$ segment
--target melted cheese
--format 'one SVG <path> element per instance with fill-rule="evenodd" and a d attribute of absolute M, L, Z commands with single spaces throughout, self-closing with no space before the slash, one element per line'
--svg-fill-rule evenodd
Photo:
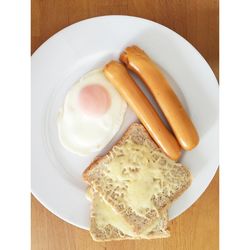
<path fill-rule="evenodd" d="M 89 201 L 92 201 L 93 197 L 93 191 L 90 186 L 88 186 L 85 193 L 86 196 Z"/>
<path fill-rule="evenodd" d="M 104 227 L 109 224 L 113 226 L 121 231 L 125 234 L 126 234 L 130 236 L 135 236 L 135 234 L 132 229 L 132 228 L 126 221 L 121 214 L 118 213 L 113 210 L 111 206 L 104 201 L 101 197 L 97 197 L 95 201 L 95 211 L 94 211 L 96 215 L 96 222 L 99 228 L 100 227 Z"/>
<path fill-rule="evenodd" d="M 122 215 L 113 210 L 111 206 L 104 201 L 101 197 L 96 197 L 95 200 L 95 212 L 94 210 L 96 222 L 99 228 L 104 227 L 109 224 L 113 226 L 123 232 L 123 233 L 132 237 L 136 237 L 138 236 L 133 230 L 132 226 L 126 221 Z M 159 223 L 161 219 L 157 218 L 151 226 L 147 227 L 144 231 L 140 233 L 140 236 L 142 236 L 146 238 L 148 233 L 150 233 Z"/>
<path fill-rule="evenodd" d="M 121 147 L 116 146 L 111 153 L 109 160 L 104 164 L 108 164 L 104 169 L 105 174 L 111 179 L 110 182 L 115 186 L 121 187 L 124 189 L 119 189 L 123 194 L 123 201 L 137 213 L 144 217 L 146 213 L 146 209 L 156 209 L 152 200 L 152 196 L 163 191 L 164 188 L 171 189 L 168 179 L 169 175 L 171 179 L 171 170 L 174 162 L 166 157 L 162 152 L 156 150 L 152 150 L 152 147 L 145 142 L 143 145 L 139 145 L 128 139 Z M 133 227 L 124 218 L 122 214 L 116 212 L 109 203 L 106 202 L 99 194 L 95 194 L 94 201 L 94 212 L 96 222 L 99 228 L 104 227 L 109 224 L 120 230 L 125 234 L 135 238 L 147 238 L 148 234 L 153 231 L 162 232 L 164 224 L 162 216 L 157 217 L 152 224 L 142 231 L 139 235 L 134 232 Z"/>
<path fill-rule="evenodd" d="M 114 156 L 112 160 L 108 164 L 107 171 L 107 175 L 112 178 L 114 182 L 125 187 L 124 195 L 124 199 L 129 206 L 137 213 L 145 216 L 145 208 L 155 209 L 152 199 L 151 199 L 153 195 L 158 193 L 163 190 L 163 182 L 166 186 L 166 181 L 164 181 L 163 168 L 159 161 L 154 161 L 154 154 L 159 160 L 163 153 L 154 151 L 147 145 L 140 145 L 136 144 L 130 139 L 122 146 L 122 150 L 118 147 L 114 147 Z M 165 157 L 164 160 L 169 161 Z"/>

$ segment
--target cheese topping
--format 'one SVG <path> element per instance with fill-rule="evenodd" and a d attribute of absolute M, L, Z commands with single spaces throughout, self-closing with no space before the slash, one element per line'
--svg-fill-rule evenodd
<path fill-rule="evenodd" d="M 93 197 L 93 192 L 90 186 L 88 186 L 85 193 L 86 197 L 89 201 L 92 201 Z"/>
<path fill-rule="evenodd" d="M 95 197 L 95 211 L 94 209 L 96 222 L 99 228 L 104 227 L 109 224 L 113 226 L 123 232 L 123 233 L 132 237 L 134 237 L 138 236 L 133 230 L 131 225 L 126 221 L 122 215 L 113 210 L 111 206 L 104 201 L 101 197 Z M 146 230 L 142 231 L 139 236 L 144 236 L 146 237 L 148 233 L 152 231 L 159 223 L 161 219 L 157 218 L 152 225 L 146 228 Z"/>
<path fill-rule="evenodd" d="M 129 138 L 121 148 L 117 147 L 114 148 L 113 153 L 112 160 L 108 162 L 107 173 L 106 173 L 116 184 L 125 188 L 124 193 L 124 199 L 129 206 L 140 215 L 145 216 L 145 209 L 155 209 L 152 199 L 152 195 L 162 192 L 164 187 L 168 186 L 166 179 L 167 164 L 172 162 L 171 160 L 163 156 L 161 152 L 151 149 L 150 146 L 145 144 L 141 145 L 135 143 Z"/>

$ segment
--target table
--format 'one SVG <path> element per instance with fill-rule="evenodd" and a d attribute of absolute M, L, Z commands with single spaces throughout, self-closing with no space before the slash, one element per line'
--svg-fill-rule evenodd
<path fill-rule="evenodd" d="M 219 75 L 219 29 L 218 25 L 219 21 L 219 4 L 217 0 L 113 0 L 32 0 L 31 17 L 32 24 L 31 29 L 31 54 L 44 42 L 51 36 L 58 31 L 67 26 L 78 21 L 95 16 L 104 15 L 119 14 L 137 16 L 152 20 L 162 24 L 177 32 L 185 38 L 193 45 L 197 48 L 207 61 L 218 79 Z M 194 205 L 177 218 L 170 222 L 171 237 L 168 239 L 144 240 L 97 243 L 93 241 L 88 231 L 80 229 L 65 222 L 54 215 L 41 205 L 33 196 L 31 197 L 32 217 L 31 223 L 32 241 L 31 240 L 32 250 L 100 250 L 128 250 L 164 250 L 168 249 L 173 250 L 219 250 L 219 171 L 218 171 L 207 189 L 200 198 Z"/>

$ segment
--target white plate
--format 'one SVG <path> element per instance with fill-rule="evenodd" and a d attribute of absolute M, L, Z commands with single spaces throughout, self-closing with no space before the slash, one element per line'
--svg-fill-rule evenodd
<path fill-rule="evenodd" d="M 43 205 L 56 215 L 66 221 L 81 228 L 88 229 L 89 225 L 90 202 L 85 198 L 85 190 L 86 186 L 81 179 L 82 172 L 97 154 L 84 158 L 76 156 L 65 150 L 59 143 L 56 126 L 56 117 L 59 108 L 67 91 L 73 83 L 88 71 L 102 66 L 111 59 L 117 59 L 122 50 L 128 45 L 137 44 L 143 49 L 161 66 L 180 99 L 187 110 L 198 130 L 201 139 L 198 147 L 190 152 L 185 152 L 180 161 L 191 169 L 193 177 L 193 182 L 191 186 L 172 206 L 170 210 L 170 220 L 179 215 L 194 203 L 204 191 L 212 179 L 218 166 L 218 83 L 211 69 L 201 55 L 183 38 L 171 30 L 159 24 L 140 18 L 125 16 L 103 16 L 82 21 L 60 31 L 43 44 L 32 56 L 32 188 L 32 192 Z M 136 118 L 132 110 L 127 110 L 124 123 L 120 131 L 112 141 L 102 152 L 106 152 Z M 148 92 L 142 87 L 152 102 L 156 106 Z M 142 84 L 137 78 L 138 84 Z"/>

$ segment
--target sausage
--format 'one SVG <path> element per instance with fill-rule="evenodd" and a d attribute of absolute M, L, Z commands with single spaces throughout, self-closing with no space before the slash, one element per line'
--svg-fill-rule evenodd
<path fill-rule="evenodd" d="M 107 78 L 115 87 L 121 95 L 127 102 L 137 115 L 139 119 L 145 127 L 151 136 L 155 141 L 171 159 L 176 160 L 180 157 L 181 152 L 181 148 L 176 139 L 168 130 L 164 125 L 159 116 L 147 98 L 137 85 L 133 79 L 129 74 L 125 66 L 117 61 L 112 61 L 105 65 L 104 69 L 104 73 Z"/>
<path fill-rule="evenodd" d="M 168 82 L 160 70 L 157 66 L 143 50 L 136 46 L 132 46 L 126 48 L 124 52 L 120 56 L 120 60 L 125 64 L 127 68 L 131 70 L 139 76 L 147 87 L 148 87 L 169 123 L 178 141 L 182 148 L 186 150 L 190 150 L 194 148 L 199 142 L 199 136 L 195 127 L 191 120 L 187 114 L 181 103 Z"/>

